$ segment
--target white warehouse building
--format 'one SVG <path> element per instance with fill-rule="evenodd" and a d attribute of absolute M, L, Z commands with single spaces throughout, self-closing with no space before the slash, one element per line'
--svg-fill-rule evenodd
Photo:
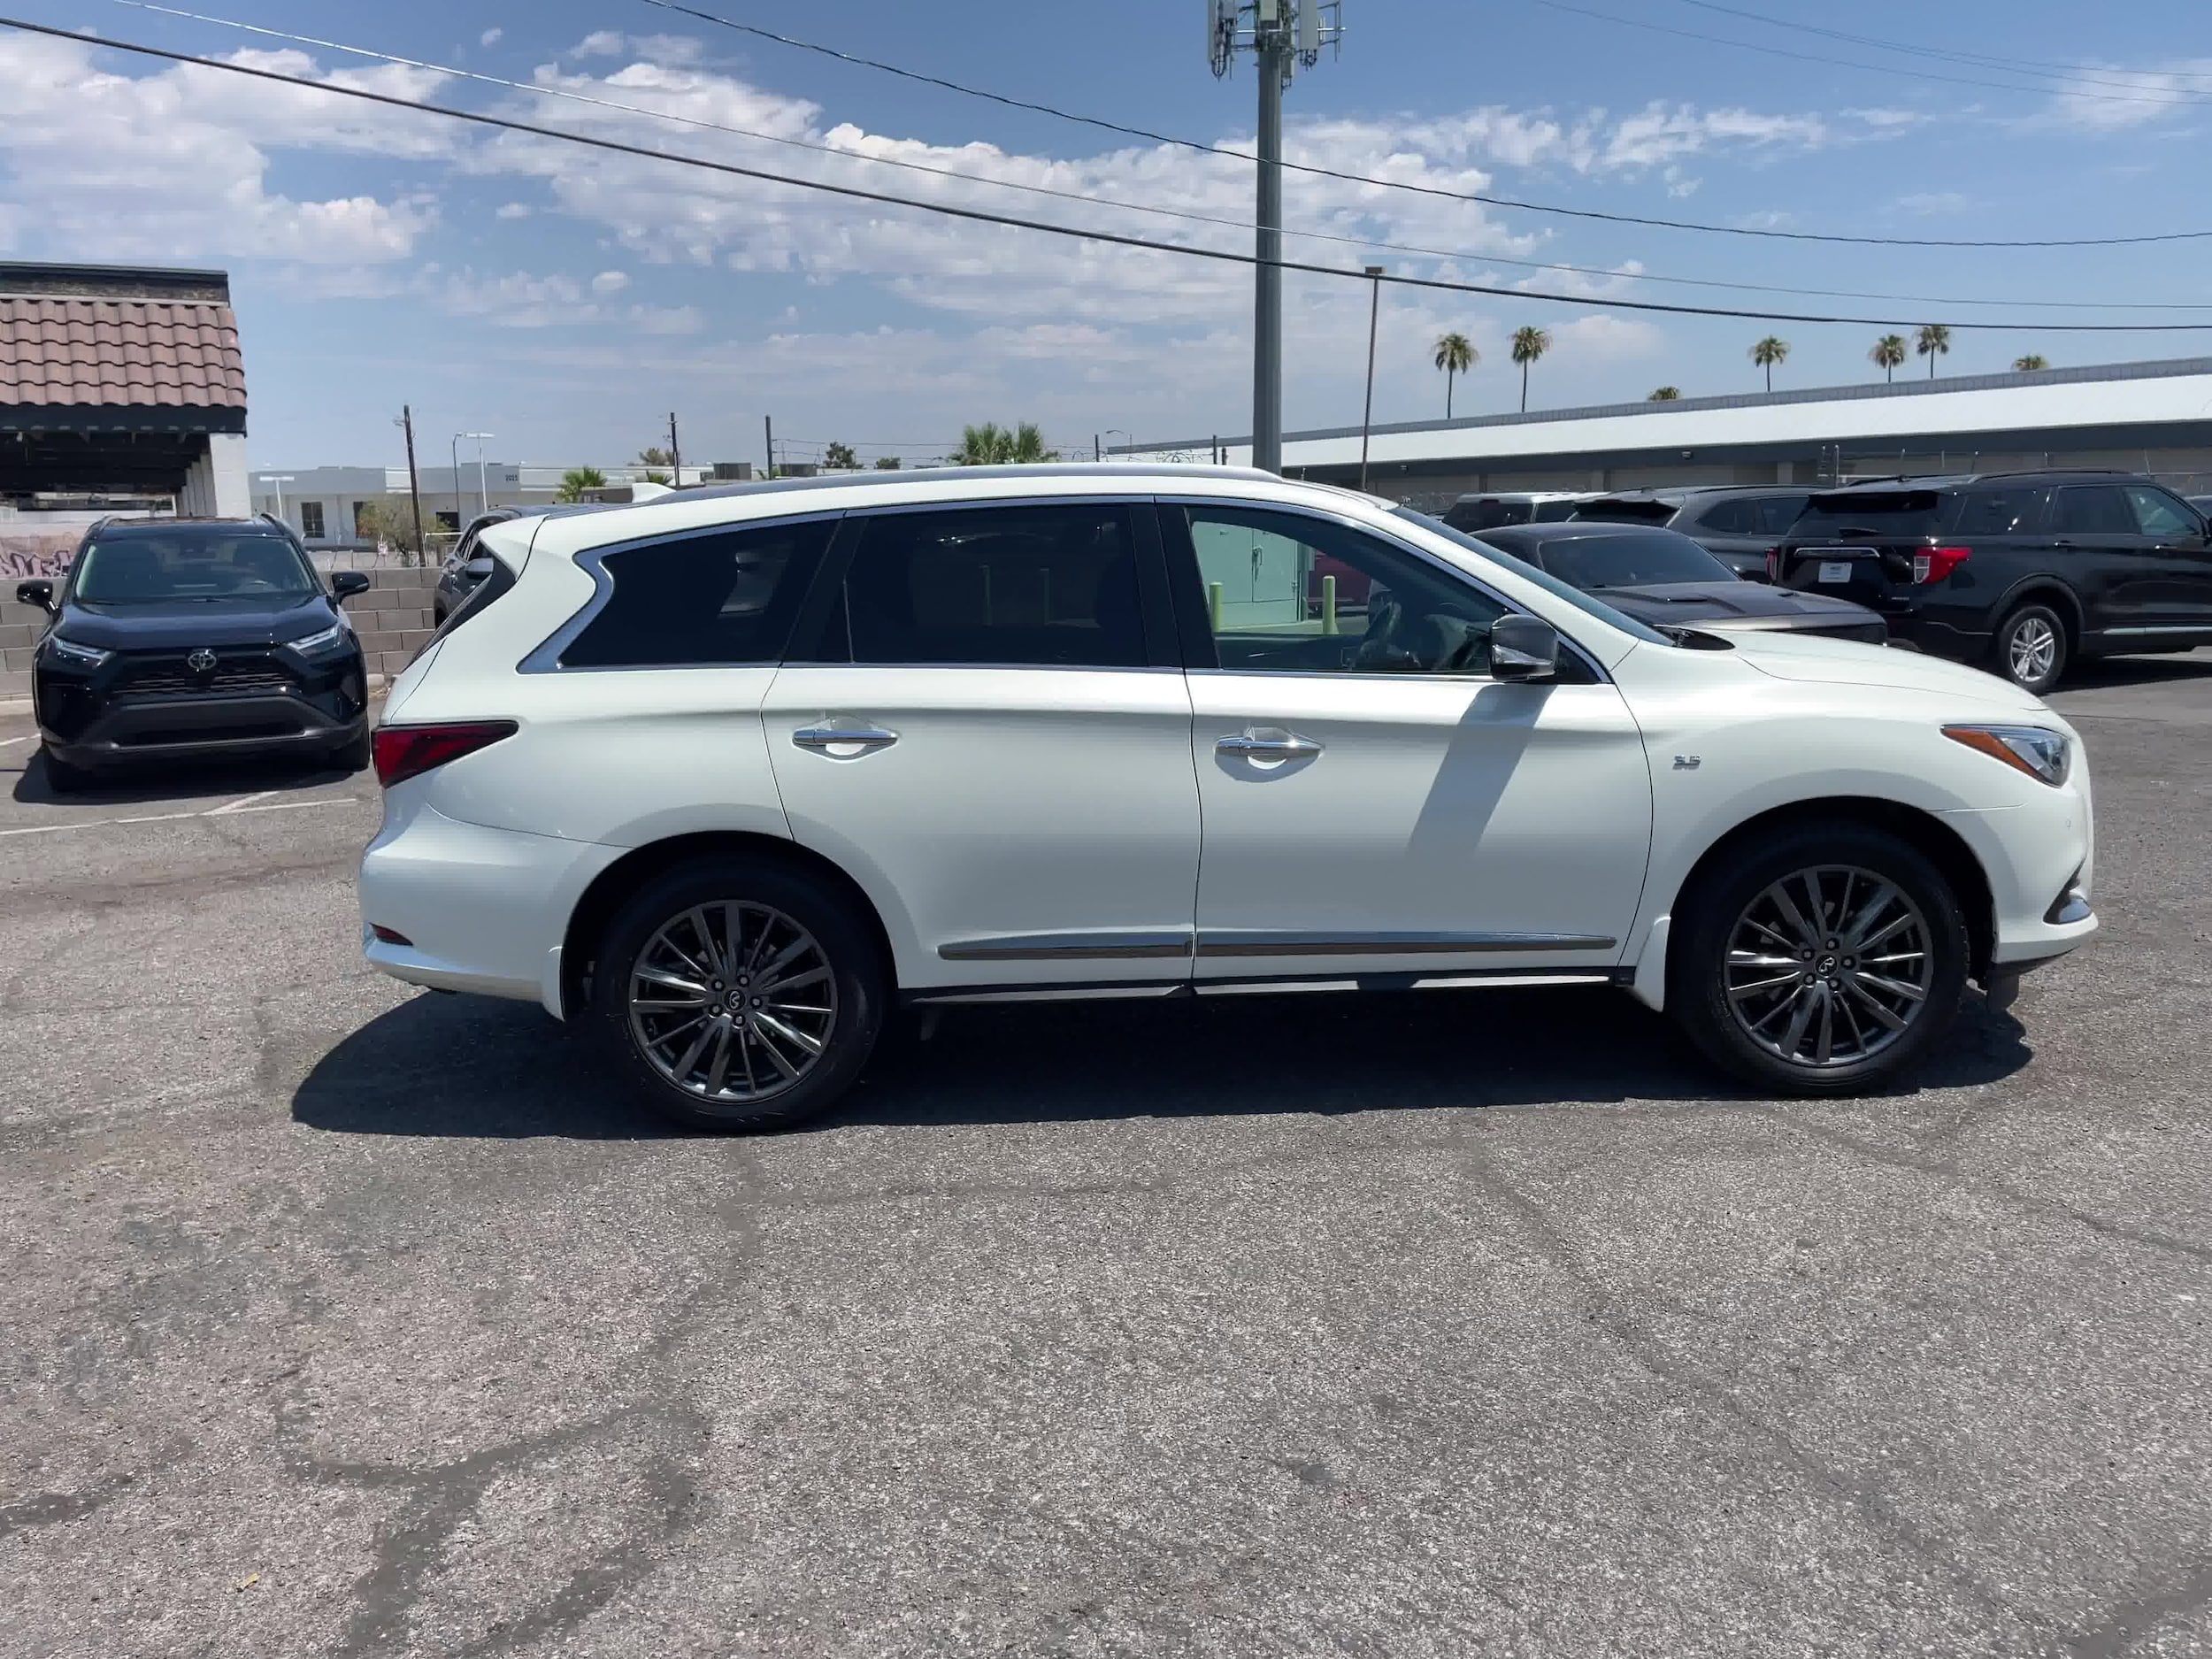
<path fill-rule="evenodd" d="M 2186 494 L 2212 490 L 2212 357 L 1814 388 L 1375 426 L 1368 434 L 1368 488 L 1418 505 L 1440 505 L 1466 492 L 1504 490 L 1603 490 L 1686 485 L 1824 484 L 1859 476 L 2050 467 L 2108 468 L 2151 473 Z M 1363 434 L 1357 426 L 1286 434 L 1282 470 L 1290 476 L 1347 485 L 1358 482 Z M 1118 457 L 1205 461 L 1215 441 L 1202 437 L 1117 449 Z M 1249 464 L 1249 440 L 1228 442 L 1226 461 Z"/>

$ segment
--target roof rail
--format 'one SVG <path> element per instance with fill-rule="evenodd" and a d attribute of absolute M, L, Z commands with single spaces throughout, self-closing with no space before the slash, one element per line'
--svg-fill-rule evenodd
<path fill-rule="evenodd" d="M 2131 477 L 2147 475 L 2139 473 L 2131 469 L 2078 467 L 2047 467 L 2022 468 L 1974 474 L 1978 480 L 2054 476 Z"/>

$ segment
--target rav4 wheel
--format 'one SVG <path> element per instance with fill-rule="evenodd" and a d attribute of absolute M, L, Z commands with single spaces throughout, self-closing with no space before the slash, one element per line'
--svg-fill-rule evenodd
<path fill-rule="evenodd" d="M 687 865 L 655 879 L 623 905 L 608 929 L 593 971 L 594 1021 L 606 1044 L 655 1110 L 689 1125 L 721 1129 L 760 1129 L 791 1125 L 827 1110 L 854 1080 L 874 1045 L 881 1023 L 887 986 L 876 944 L 842 895 L 809 877 L 767 864 L 732 862 Z"/>
<path fill-rule="evenodd" d="M 1916 1061 L 1945 1033 L 1956 1011 L 1967 973 L 1969 943 L 1960 904 L 1939 871 L 1916 849 L 1894 835 L 1856 826 L 1795 829 L 1700 883 L 1687 897 L 1686 925 L 1671 963 L 1669 1004 L 1689 1036 L 1712 1059 L 1757 1086 L 1797 1093 L 1844 1093 L 1876 1086 Z"/>
<path fill-rule="evenodd" d="M 2070 658 L 2064 621 L 2047 605 L 2030 602 L 2009 612 L 1997 631 L 1994 646 L 2000 672 L 2026 690 L 2040 695 L 2056 685 Z"/>

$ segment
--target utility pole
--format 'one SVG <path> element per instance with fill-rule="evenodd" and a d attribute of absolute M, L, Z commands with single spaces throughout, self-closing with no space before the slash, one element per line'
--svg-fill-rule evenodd
<path fill-rule="evenodd" d="M 670 450 L 672 468 L 672 487 L 678 488 L 682 488 L 680 458 L 680 451 L 678 442 L 677 417 L 674 411 L 671 411 L 669 418 Z"/>
<path fill-rule="evenodd" d="M 1372 394 L 1379 311 L 1379 279 L 1386 267 L 1379 265 L 1370 265 L 1363 268 L 1371 281 L 1371 325 L 1362 432 L 1362 449 L 1358 488 L 1363 494 L 1367 488 L 1370 428 L 1371 425 Z"/>
<path fill-rule="evenodd" d="M 772 417 L 764 416 L 767 464 L 766 478 L 772 480 L 775 476 L 775 456 L 772 432 Z"/>
<path fill-rule="evenodd" d="M 1297 66 L 1313 67 L 1324 43 L 1341 43 L 1340 0 L 1208 0 L 1208 50 L 1210 65 L 1217 79 L 1227 75 L 1238 50 L 1254 52 L 1258 74 L 1257 181 L 1256 223 L 1253 465 L 1279 474 L 1281 469 L 1281 137 L 1282 96 Z"/>
<path fill-rule="evenodd" d="M 1094 434 L 1094 465 L 1102 462 L 1102 449 L 1099 434 Z"/>
<path fill-rule="evenodd" d="M 410 494 L 415 535 L 415 550 L 419 567 L 426 567 L 426 548 L 425 541 L 419 477 L 411 420 L 411 405 L 403 405 L 403 418 L 410 482 Z"/>

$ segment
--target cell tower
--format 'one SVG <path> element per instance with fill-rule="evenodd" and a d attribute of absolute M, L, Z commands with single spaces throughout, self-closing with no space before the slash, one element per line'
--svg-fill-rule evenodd
<path fill-rule="evenodd" d="M 1315 67 L 1324 47 L 1340 50 L 1340 0 L 1206 0 L 1208 62 L 1216 78 L 1227 77 L 1240 51 L 1250 51 L 1258 62 L 1256 250 L 1254 358 L 1253 465 L 1279 473 L 1281 466 L 1281 98 L 1296 69 Z"/>

